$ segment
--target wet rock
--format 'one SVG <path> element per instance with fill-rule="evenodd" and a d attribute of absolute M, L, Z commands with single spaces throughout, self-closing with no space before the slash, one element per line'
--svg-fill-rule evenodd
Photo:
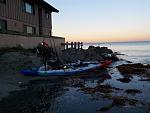
<path fill-rule="evenodd" d="M 113 107 L 118 106 L 120 107 L 128 105 L 135 106 L 137 104 L 138 104 L 139 101 L 134 99 L 130 99 L 126 97 L 118 96 L 110 98 L 112 99 L 112 104 L 101 108 L 98 110 L 96 111 L 104 111 L 102 112 L 107 111 L 108 111 L 112 109 Z"/>
<path fill-rule="evenodd" d="M 87 87 L 85 88 L 80 89 L 86 93 L 91 94 L 96 92 L 107 93 L 113 92 L 109 86 L 100 85 L 98 86 L 97 86 L 94 88 Z"/>
<path fill-rule="evenodd" d="M 126 60 L 127 63 L 131 63 L 133 62 L 129 61 Z"/>
<path fill-rule="evenodd" d="M 72 79 L 74 78 L 67 80 L 66 83 L 67 85 L 75 87 L 84 87 L 85 82 L 83 82 L 85 81 L 79 78 L 76 78 Z"/>
<path fill-rule="evenodd" d="M 128 63 L 134 63 L 131 61 L 127 61 L 129 60 L 123 59 L 121 57 L 120 61 L 124 61 Z"/>
<path fill-rule="evenodd" d="M 124 97 L 115 97 L 114 96 L 112 105 L 115 106 L 125 106 L 126 100 Z"/>
<path fill-rule="evenodd" d="M 102 111 L 103 112 L 111 110 L 113 106 L 112 105 L 108 105 L 108 106 L 103 107 L 96 111 Z"/>
<path fill-rule="evenodd" d="M 126 55 L 119 52 L 114 52 L 115 55 Z"/>
<path fill-rule="evenodd" d="M 138 81 L 146 81 L 150 82 L 150 81 L 149 77 L 148 79 L 141 79 Z"/>
<path fill-rule="evenodd" d="M 65 50 L 63 50 L 61 55 L 61 59 L 65 62 L 76 62 L 77 60 L 86 61 L 97 61 L 95 60 L 99 61 L 107 59 L 114 60 L 116 60 L 114 61 L 118 60 L 117 56 L 114 54 L 112 53 L 114 52 L 106 47 L 99 47 L 89 46 L 89 48 L 85 50 L 83 49 L 78 50 L 74 49 L 70 49 L 72 48 Z"/>
<path fill-rule="evenodd" d="M 122 73 L 120 74 L 139 74 L 144 73 L 148 70 L 146 69 L 150 69 L 150 65 L 146 65 L 139 63 L 135 64 L 125 64 L 118 66 L 117 65 L 118 70 Z"/>
<path fill-rule="evenodd" d="M 104 74 L 100 76 L 100 78 L 106 80 L 107 79 L 111 79 L 112 77 L 108 74 Z"/>
<path fill-rule="evenodd" d="M 137 75 L 141 76 L 150 77 L 150 65 L 148 64 L 144 64 L 139 63 L 135 64 L 125 64 L 118 66 L 117 67 L 121 74 L 125 77 L 132 77 L 133 75 Z"/>
<path fill-rule="evenodd" d="M 18 82 L 18 86 L 23 88 L 28 87 L 30 87 L 32 85 L 29 83 Z"/>
<path fill-rule="evenodd" d="M 113 96 L 110 94 L 103 94 L 102 96 L 103 98 L 112 99 Z"/>
<path fill-rule="evenodd" d="M 119 81 L 123 83 L 128 83 L 132 80 L 130 78 L 126 77 L 125 78 L 121 78 L 117 79 Z"/>
<path fill-rule="evenodd" d="M 117 97 L 113 97 L 113 100 L 112 105 L 115 106 L 119 106 L 132 105 L 136 105 L 138 102 L 138 100 L 132 99 L 130 99 L 126 97 L 119 96 Z"/>
<path fill-rule="evenodd" d="M 134 95 L 138 93 L 142 93 L 140 90 L 136 89 L 127 89 L 125 92 L 128 94 L 133 94 Z"/>
<path fill-rule="evenodd" d="M 104 81 L 112 78 L 109 74 L 102 74 L 104 75 L 100 75 L 100 79 L 96 82 L 99 83 L 103 83 Z"/>
<path fill-rule="evenodd" d="M 92 94 L 97 92 L 109 94 L 108 93 L 114 92 L 112 91 L 117 90 L 121 90 L 121 89 L 113 87 L 109 85 L 99 85 L 95 87 L 94 88 L 86 87 L 81 88 L 81 90 L 85 92 L 85 93 Z"/>

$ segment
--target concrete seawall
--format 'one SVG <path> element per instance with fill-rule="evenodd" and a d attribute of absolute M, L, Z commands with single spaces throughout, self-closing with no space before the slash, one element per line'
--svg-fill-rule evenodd
<path fill-rule="evenodd" d="M 64 49 L 64 45 L 63 47 L 62 43 L 65 43 L 65 38 L 60 37 L 52 36 L 48 38 L 36 36 L 24 36 L 20 35 L 8 34 L 0 34 L 0 48 L 5 47 L 15 47 L 19 45 L 20 45 L 24 48 L 28 49 L 29 48 L 33 48 L 37 46 L 38 44 L 44 40 L 50 47 L 57 47 L 55 48 L 59 49 L 63 50 Z"/>

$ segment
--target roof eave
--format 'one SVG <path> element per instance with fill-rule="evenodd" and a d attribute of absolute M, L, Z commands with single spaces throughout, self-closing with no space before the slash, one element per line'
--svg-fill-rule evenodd
<path fill-rule="evenodd" d="M 52 11 L 53 12 L 59 13 L 58 12 L 60 11 L 58 10 L 52 6 L 48 3 L 44 1 L 42 2 L 48 6 L 50 7 L 48 9 Z"/>
<path fill-rule="evenodd" d="M 59 13 L 59 10 L 58 10 L 54 8 L 53 9 L 52 11 L 58 13 Z"/>

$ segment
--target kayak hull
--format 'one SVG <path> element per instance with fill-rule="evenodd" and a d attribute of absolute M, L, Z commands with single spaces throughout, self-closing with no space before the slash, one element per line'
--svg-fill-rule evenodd
<path fill-rule="evenodd" d="M 85 67 L 83 67 L 75 69 L 70 69 L 62 70 L 64 69 L 58 70 L 52 70 L 42 71 L 38 71 L 38 69 L 34 70 L 23 70 L 20 72 L 24 75 L 29 76 L 68 76 L 82 73 L 98 69 L 103 68 L 105 69 L 106 68 L 111 64 L 111 61 L 106 61 L 108 62 L 105 62 L 97 64 L 89 64 L 89 66 Z"/>

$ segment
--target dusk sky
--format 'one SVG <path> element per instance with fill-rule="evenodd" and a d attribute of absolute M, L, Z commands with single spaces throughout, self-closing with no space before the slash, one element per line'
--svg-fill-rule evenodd
<path fill-rule="evenodd" d="M 150 0 L 45 0 L 59 10 L 59 13 L 54 13 L 52 14 L 53 24 L 53 35 L 57 36 L 61 36 L 66 38 L 66 41 L 73 41 L 94 42 L 106 42 L 127 41 L 141 41 L 150 40 Z"/>

